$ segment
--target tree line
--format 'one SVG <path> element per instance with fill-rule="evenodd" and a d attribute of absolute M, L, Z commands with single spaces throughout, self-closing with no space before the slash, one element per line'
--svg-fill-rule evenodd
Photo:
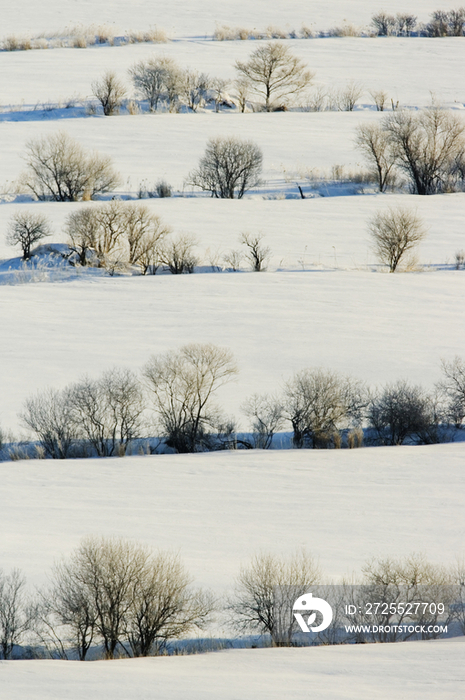
<path fill-rule="evenodd" d="M 208 591 L 193 587 L 192 580 L 178 554 L 162 551 L 155 552 L 144 544 L 127 539 L 86 536 L 69 556 L 55 563 L 49 575 L 49 585 L 28 595 L 25 576 L 17 568 L 7 573 L 0 569 L 0 658 L 43 658 L 70 659 L 145 657 L 169 652 L 170 644 L 196 631 L 205 630 L 217 615 L 222 615 L 236 633 L 261 635 L 254 645 L 291 646 L 309 644 L 392 642 L 415 638 L 432 639 L 441 636 L 439 624 L 450 626 L 455 634 L 465 634 L 464 561 L 459 559 L 452 567 L 435 565 L 419 554 L 402 559 L 388 558 L 372 559 L 365 564 L 359 577 L 334 583 L 325 581 L 316 559 L 303 548 L 283 558 L 267 552 L 258 554 L 240 568 L 232 594 L 221 602 Z M 328 600 L 333 608 L 333 619 L 328 629 L 303 639 L 299 632 L 293 612 L 294 602 L 310 592 Z M 377 626 L 373 632 L 359 630 L 343 635 L 342 628 L 350 621 L 346 607 L 348 603 L 356 609 L 355 624 Z M 397 630 L 400 623 L 413 626 L 405 632 Z M 425 631 L 418 635 L 418 626 L 424 626 Z"/>
<path fill-rule="evenodd" d="M 271 449 L 276 433 L 284 429 L 291 430 L 291 445 L 295 448 L 331 449 L 360 447 L 365 444 L 380 445 L 431 444 L 453 440 L 462 426 L 465 415 L 465 362 L 459 357 L 442 363 L 442 379 L 431 391 L 402 380 L 371 389 L 359 380 L 325 369 L 305 369 L 293 375 L 277 393 L 255 394 L 245 399 L 241 410 L 249 421 L 249 433 L 239 432 L 235 420 L 227 415 L 214 399 L 218 389 L 238 376 L 237 364 L 230 350 L 211 344 L 191 344 L 150 358 L 139 375 L 127 369 L 115 368 L 96 378 L 86 377 L 59 390 L 50 388 L 40 391 L 25 401 L 20 417 L 22 424 L 32 432 L 35 442 L 21 451 L 15 446 L 2 450 L 5 456 L 16 459 L 29 456 L 63 459 L 81 456 L 122 456 L 134 451 L 190 453 L 230 449 Z"/>

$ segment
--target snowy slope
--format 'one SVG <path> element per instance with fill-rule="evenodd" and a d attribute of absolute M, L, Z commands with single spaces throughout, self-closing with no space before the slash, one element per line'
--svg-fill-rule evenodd
<path fill-rule="evenodd" d="M 462 696 L 464 678 L 463 661 L 464 647 L 463 640 L 416 642 L 401 645 L 375 645 L 294 649 L 258 649 L 251 651 L 236 650 L 207 655 L 85 663 L 71 662 L 2 662 L 2 690 L 9 700 L 48 700 L 52 697 L 81 700 L 84 695 L 119 700 L 135 697 L 147 700 L 154 697 L 169 700 L 202 700 L 206 699 L 243 700 L 300 700 L 308 697 L 314 700 L 391 700 L 396 697 L 405 700 L 459 700 Z"/>
<path fill-rule="evenodd" d="M 16 565 L 24 571 L 31 585 L 44 583 L 53 561 L 71 553 L 85 534 L 117 535 L 144 542 L 156 549 L 178 550 L 196 582 L 223 597 L 231 592 L 239 567 L 260 550 L 285 555 L 304 546 L 318 558 L 326 580 L 357 573 L 369 558 L 401 557 L 420 551 L 434 562 L 450 565 L 464 553 L 465 517 L 463 506 L 465 444 L 422 447 L 376 448 L 336 451 L 303 450 L 130 457 L 119 459 L 1 463 L 0 528 L 2 535 L 2 566 L 7 569 Z"/>

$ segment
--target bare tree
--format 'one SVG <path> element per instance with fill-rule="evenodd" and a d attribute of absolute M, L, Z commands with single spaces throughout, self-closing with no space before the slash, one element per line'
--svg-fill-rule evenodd
<path fill-rule="evenodd" d="M 364 90 L 362 85 L 354 81 L 350 81 L 346 86 L 339 91 L 339 107 L 341 111 L 353 111 L 357 101 L 358 101 L 363 94 Z"/>
<path fill-rule="evenodd" d="M 166 238 L 163 242 L 159 249 L 159 259 L 162 264 L 167 265 L 172 274 L 176 274 L 193 273 L 198 260 L 193 251 L 197 241 L 196 237 L 186 234 L 181 234 L 174 238 Z"/>
<path fill-rule="evenodd" d="M 406 253 L 416 247 L 426 236 L 426 230 L 420 217 L 412 210 L 402 207 L 397 207 L 376 213 L 369 222 L 369 227 L 373 248 L 379 259 L 388 266 L 391 273 L 395 272 Z"/>
<path fill-rule="evenodd" d="M 118 114 L 122 103 L 127 93 L 125 86 L 113 71 L 107 71 L 100 80 L 97 80 L 92 83 L 92 92 L 102 106 L 104 115 L 107 116 Z"/>
<path fill-rule="evenodd" d="M 271 256 L 271 248 L 264 246 L 262 242 L 264 237 L 262 234 L 252 235 L 247 233 L 243 233 L 240 240 L 247 248 L 247 252 L 246 257 L 253 271 L 257 272 L 264 271 Z"/>
<path fill-rule="evenodd" d="M 242 406 L 242 410 L 247 417 L 252 420 L 253 440 L 253 447 L 260 449 L 269 449 L 272 444 L 274 434 L 282 428 L 284 424 L 284 413 L 281 399 L 279 397 L 267 394 L 263 395 L 254 394 L 246 400 Z"/>
<path fill-rule="evenodd" d="M 409 111 L 397 110 L 385 118 L 381 126 L 388 136 L 399 167 L 409 178 L 412 192 L 421 195 L 435 194 L 450 188 L 457 158 L 463 158 L 465 147 L 464 136 L 465 124 L 460 116 L 434 105 L 430 108 L 414 113 Z"/>
<path fill-rule="evenodd" d="M 262 168 L 263 157 L 260 148 L 252 142 L 238 139 L 234 137 L 215 137 L 208 140 L 205 152 L 199 163 L 199 167 L 188 176 L 188 183 L 210 193 L 217 198 L 241 199 L 247 190 L 259 184 L 259 178 Z"/>
<path fill-rule="evenodd" d="M 169 75 L 175 65 L 173 60 L 165 57 L 152 57 L 145 61 L 140 61 L 128 71 L 138 94 L 148 101 L 150 111 L 156 111 L 160 100 L 164 98 L 167 92 L 168 88 Z"/>
<path fill-rule="evenodd" d="M 442 369 L 444 377 L 437 387 L 445 394 L 447 401 L 447 410 L 449 417 L 458 429 L 462 426 L 465 415 L 465 362 L 461 357 L 457 356 L 451 361 L 442 360 Z"/>
<path fill-rule="evenodd" d="M 234 81 L 235 93 L 235 97 L 238 103 L 241 113 L 245 112 L 247 104 L 251 91 L 251 87 L 249 81 L 244 78 L 239 78 Z"/>
<path fill-rule="evenodd" d="M 375 435 L 377 442 L 383 445 L 401 445 L 407 441 L 424 443 L 439 442 L 441 439 L 433 439 L 441 422 L 441 414 L 434 409 L 433 399 L 420 386 L 410 385 L 405 379 L 387 385 L 378 393 L 371 397 L 367 411 L 368 422 Z"/>
<path fill-rule="evenodd" d="M 302 550 L 285 559 L 269 554 L 262 553 L 255 556 L 249 565 L 241 568 L 236 584 L 235 596 L 228 607 L 232 613 L 235 626 L 242 631 L 257 631 L 262 634 L 270 634 L 273 646 L 291 646 L 296 624 L 293 614 L 293 604 L 298 597 L 308 592 L 309 588 L 320 580 L 321 573 L 317 563 L 310 554 Z"/>
<path fill-rule="evenodd" d="M 386 103 L 388 98 L 388 94 L 383 90 L 374 89 L 370 90 L 370 94 L 374 101 L 376 106 L 377 111 L 384 111 Z"/>
<path fill-rule="evenodd" d="M 398 13 L 396 16 L 396 32 L 398 36 L 410 36 L 414 29 L 417 23 L 417 17 L 413 15 L 404 13 Z"/>
<path fill-rule="evenodd" d="M 91 199 L 97 194 L 112 190 L 120 184 L 120 176 L 114 171 L 110 158 L 96 153 L 88 152 L 77 142 L 64 132 L 58 133 L 27 142 L 25 160 L 28 168 L 22 177 L 23 185 L 29 190 L 40 200 L 51 199 L 55 201 L 76 201 L 83 198 Z"/>
<path fill-rule="evenodd" d="M 152 395 L 159 426 L 166 440 L 166 444 L 182 454 L 210 449 L 216 445 L 218 432 L 223 432 L 224 421 L 218 409 L 213 403 L 214 394 L 221 386 L 234 378 L 238 371 L 236 364 L 230 351 L 212 344 L 191 344 L 182 347 L 179 351 L 152 357 L 142 370 Z"/>
<path fill-rule="evenodd" d="M 396 157 L 392 150 L 389 135 L 376 124 L 364 124 L 357 127 L 356 144 L 361 150 L 369 164 L 375 171 L 377 176 L 379 191 L 383 193 L 394 180 L 394 168 L 396 161 Z"/>
<path fill-rule="evenodd" d="M 171 230 L 168 226 L 164 225 L 160 217 L 152 214 L 147 206 L 140 204 L 129 203 L 124 207 L 125 235 L 128 245 L 128 259 L 130 264 L 137 264 L 145 275 L 154 257 L 155 251 L 158 251 L 162 240 Z"/>
<path fill-rule="evenodd" d="M 28 260 L 31 256 L 31 249 L 34 244 L 46 237 L 50 236 L 50 226 L 47 218 L 43 215 L 29 211 L 19 211 L 13 216 L 8 225 L 6 240 L 9 245 L 20 245 L 23 253 L 23 260 Z"/>
<path fill-rule="evenodd" d="M 363 615 L 356 622 L 370 626 L 371 634 L 357 641 L 394 642 L 400 638 L 404 640 L 413 636 L 415 630 L 422 627 L 421 638 L 425 639 L 439 637 L 439 627 L 434 631 L 440 619 L 441 624 L 449 625 L 452 620 L 456 589 L 449 573 L 444 567 L 435 565 L 427 561 L 424 556 L 413 554 L 402 560 L 389 558 L 369 561 L 363 568 L 364 579 L 363 588 L 364 603 L 385 603 L 381 605 L 371 605 L 372 615 Z M 420 603 L 421 605 L 409 605 L 409 603 Z M 411 631 L 405 631 L 405 627 L 410 627 Z"/>
<path fill-rule="evenodd" d="M 299 58 L 293 55 L 289 48 L 283 44 L 274 42 L 267 42 L 255 50 L 247 62 L 236 61 L 235 67 L 241 78 L 246 80 L 250 85 L 253 91 L 264 98 L 266 111 L 272 111 L 274 106 L 289 98 L 303 92 L 310 84 L 314 75 Z"/>
<path fill-rule="evenodd" d="M 387 36 L 393 33 L 396 26 L 396 20 L 394 16 L 388 15 L 384 12 L 380 12 L 372 17 L 371 23 L 377 32 L 378 36 Z"/>
<path fill-rule="evenodd" d="M 76 431 L 71 414 L 68 390 L 59 391 L 50 389 L 45 390 L 26 400 L 21 416 L 23 423 L 36 434 L 40 445 L 47 456 L 56 459 L 66 459 L 69 455 L 76 436 Z"/>
<path fill-rule="evenodd" d="M 219 78 L 215 78 L 211 80 L 210 86 L 213 93 L 213 97 L 215 105 L 215 111 L 218 112 L 220 111 L 220 107 L 224 100 L 225 99 L 224 94 L 225 90 L 229 83 L 229 81 L 225 79 Z"/>
<path fill-rule="evenodd" d="M 194 112 L 205 104 L 207 92 L 211 84 L 211 79 L 207 74 L 187 69 L 182 74 L 182 79 L 181 86 L 182 94 L 186 101 L 189 108 Z"/>
<path fill-rule="evenodd" d="M 95 381 L 87 377 L 69 388 L 69 404 L 73 422 L 83 438 L 87 439 L 99 456 L 124 455 L 133 440 L 141 437 L 144 407 L 142 391 L 136 376 L 130 370 L 114 368 Z"/>
<path fill-rule="evenodd" d="M 126 625 L 127 635 L 133 656 L 144 656 L 160 651 L 166 644 L 167 640 L 184 635 L 196 628 L 200 628 L 207 622 L 214 607 L 214 598 L 206 592 L 190 588 L 191 580 L 177 554 L 160 552 L 151 556 L 137 583 L 132 602 L 127 614 Z"/>
<path fill-rule="evenodd" d="M 298 373 L 285 385 L 283 403 L 285 414 L 292 425 L 294 433 L 293 437 L 294 445 L 299 448 L 310 446 L 314 448 L 323 448 L 339 444 L 339 430 L 360 424 L 367 401 L 365 388 L 362 383 L 349 377 L 341 376 L 329 370 L 316 369 L 314 370 L 304 370 Z"/>
<path fill-rule="evenodd" d="M 98 248 L 98 242 L 100 235 L 100 224 L 94 208 L 87 207 L 70 213 L 65 222 L 65 230 L 68 236 L 68 244 L 71 250 L 77 255 L 78 263 L 82 266 L 86 266 L 92 253 Z"/>
<path fill-rule="evenodd" d="M 20 644 L 24 633 L 29 629 L 30 623 L 30 618 L 27 610 L 28 606 L 25 591 L 26 581 L 22 573 L 17 569 L 13 569 L 7 576 L 0 568 L 0 647 L 3 659 L 9 659 L 13 651 L 15 645 Z"/>
<path fill-rule="evenodd" d="M 155 554 L 146 546 L 118 538 L 86 537 L 68 559 L 62 561 L 53 568 L 51 589 L 48 604 L 57 621 L 68 630 L 81 660 L 85 659 L 93 643 L 103 643 L 106 658 L 113 658 L 120 653 L 136 656 L 146 656 L 157 651 L 170 638 L 174 638 L 204 624 L 208 619 L 214 604 L 211 595 L 190 587 L 191 580 L 177 554 L 161 552 Z"/>

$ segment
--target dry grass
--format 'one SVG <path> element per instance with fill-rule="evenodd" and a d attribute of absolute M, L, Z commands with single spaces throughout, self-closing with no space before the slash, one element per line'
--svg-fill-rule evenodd
<path fill-rule="evenodd" d="M 119 45 L 141 43 L 164 43 L 168 42 L 167 34 L 162 28 L 154 27 L 141 31 L 130 31 L 122 36 L 117 36 L 113 28 L 105 25 L 82 25 L 78 24 L 50 33 L 43 33 L 34 37 L 20 37 L 16 35 L 9 35 L 0 42 L 1 49 L 5 51 L 21 51 L 33 49 L 60 48 L 77 48 L 81 49 L 96 45 Z"/>

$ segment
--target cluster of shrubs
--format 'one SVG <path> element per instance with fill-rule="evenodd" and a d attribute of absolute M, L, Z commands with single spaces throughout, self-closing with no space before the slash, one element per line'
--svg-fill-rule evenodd
<path fill-rule="evenodd" d="M 407 37 L 414 36 L 431 37 L 464 36 L 465 20 L 465 6 L 448 11 L 435 11 L 431 14 L 430 21 L 426 23 L 419 23 L 415 15 L 408 13 L 399 13 L 392 15 L 382 11 L 372 16 L 369 30 L 363 29 L 344 20 L 343 24 L 324 31 L 314 29 L 304 24 L 300 30 L 285 30 L 276 26 L 268 26 L 264 31 L 242 27 L 233 27 L 226 25 L 217 26 L 212 38 L 217 41 L 252 40 L 287 39 L 302 39 L 331 37 L 388 36 Z"/>
<path fill-rule="evenodd" d="M 83 48 L 99 45 L 119 46 L 138 43 L 166 43 L 168 39 L 164 29 L 154 27 L 140 31 L 130 31 L 121 36 L 116 35 L 113 28 L 102 25 L 92 25 L 88 26 L 77 25 L 60 32 L 45 34 L 33 37 L 10 35 L 4 38 L 0 43 L 0 49 L 4 51 L 10 51 L 57 48 Z"/>
<path fill-rule="evenodd" d="M 368 562 L 359 581 L 328 586 L 323 585 L 321 571 L 311 555 L 302 550 L 285 559 L 264 552 L 240 569 L 233 596 L 222 606 L 209 592 L 192 588 L 191 579 L 178 555 L 167 552 L 155 553 L 147 547 L 128 540 L 86 536 L 72 554 L 53 567 L 48 588 L 39 590 L 33 599 L 26 594 L 26 581 L 19 569 L 5 575 L 0 568 L 0 647 L 2 658 L 114 659 L 120 657 L 143 657 L 170 652 L 174 640 L 207 626 L 214 613 L 227 613 L 232 629 L 261 635 L 254 645 L 291 646 L 309 644 L 392 642 L 415 638 L 432 639 L 441 636 L 441 626 L 447 625 L 455 635 L 465 634 L 464 565 L 459 562 L 451 569 L 428 562 L 424 557 L 412 555 L 404 560 L 382 559 Z M 310 591 L 330 601 L 335 612 L 330 627 L 303 640 L 293 615 L 293 602 Z M 346 624 L 369 625 L 378 631 L 361 631 L 341 635 Z M 414 631 L 400 631 L 398 624 L 425 627 L 421 636 Z M 347 602 L 358 611 L 355 620 L 347 617 Z M 365 614 L 368 604 L 375 613 Z"/>
<path fill-rule="evenodd" d="M 33 432 L 36 442 L 28 446 L 4 448 L 4 457 L 16 459 L 29 456 L 62 459 L 79 456 L 122 456 L 131 451 L 167 451 L 186 453 L 231 449 L 268 449 L 273 447 L 275 434 L 289 426 L 292 431 L 288 443 L 295 448 L 353 448 L 371 445 L 433 444 L 452 440 L 461 428 L 465 414 L 465 363 L 459 358 L 443 363 L 443 379 L 432 392 L 402 380 L 371 391 L 360 381 L 329 370 L 307 369 L 296 373 L 284 386 L 279 394 L 254 394 L 243 403 L 242 411 L 250 422 L 250 433 L 238 433 L 234 420 L 227 416 L 212 400 L 217 389 L 237 375 L 238 369 L 230 351 L 211 344 L 192 344 L 159 356 L 153 356 L 143 368 L 141 378 L 129 370 L 115 368 L 94 379 L 87 377 L 60 390 L 45 389 L 26 401 L 21 416 L 22 423 Z"/>

